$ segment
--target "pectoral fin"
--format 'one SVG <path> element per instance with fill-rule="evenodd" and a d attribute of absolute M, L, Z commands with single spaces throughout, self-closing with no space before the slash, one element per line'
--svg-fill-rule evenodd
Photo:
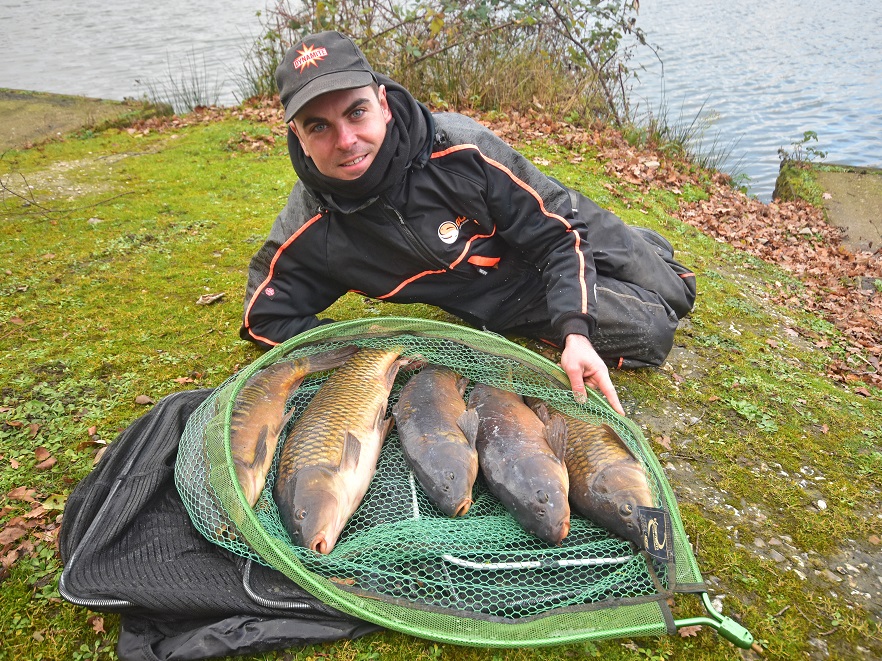
<path fill-rule="evenodd" d="M 338 470 L 341 472 L 353 471 L 357 467 L 361 451 L 361 444 L 360 440 L 347 430 L 345 437 L 340 465 Z"/>
<path fill-rule="evenodd" d="M 549 416 L 545 424 L 546 438 L 549 446 L 559 461 L 564 462 L 566 450 L 567 432 L 567 424 L 563 416 L 556 414 Z"/>
<path fill-rule="evenodd" d="M 632 456 L 639 461 L 641 459 L 636 456 L 629 446 L 624 441 L 621 437 L 609 424 L 603 423 L 601 426 L 607 433 L 612 438 L 616 441 Z"/>
<path fill-rule="evenodd" d="M 468 441 L 471 448 L 475 450 L 479 424 L 479 417 L 477 411 L 472 408 L 468 408 L 457 418 L 457 424 Z"/>

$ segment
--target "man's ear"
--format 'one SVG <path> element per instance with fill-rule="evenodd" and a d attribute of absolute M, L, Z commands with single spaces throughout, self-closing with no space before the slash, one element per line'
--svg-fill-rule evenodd
<path fill-rule="evenodd" d="M 289 129 L 294 133 L 295 137 L 296 136 L 305 155 L 305 156 L 310 157 L 310 155 L 307 150 L 306 146 L 301 138 L 299 134 L 294 119 L 288 122 Z"/>
<path fill-rule="evenodd" d="M 381 112 L 387 124 L 392 120 L 392 114 L 388 103 L 385 85 L 379 85 L 377 92 L 378 100 L 381 108 Z"/>

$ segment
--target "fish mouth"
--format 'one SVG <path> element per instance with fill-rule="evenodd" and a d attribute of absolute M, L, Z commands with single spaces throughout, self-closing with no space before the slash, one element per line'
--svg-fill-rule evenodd
<path fill-rule="evenodd" d="M 564 539 L 568 536 L 570 529 L 570 525 L 569 521 L 564 521 L 560 528 L 560 532 L 556 541 L 556 545 L 562 543 Z"/>
<path fill-rule="evenodd" d="M 473 502 L 470 498 L 467 498 L 461 502 L 455 510 L 453 516 L 458 517 L 464 516 L 469 510 Z"/>
<path fill-rule="evenodd" d="M 325 533 L 319 533 L 312 539 L 308 545 L 309 549 L 321 554 L 329 554 L 335 545 L 327 539 Z"/>

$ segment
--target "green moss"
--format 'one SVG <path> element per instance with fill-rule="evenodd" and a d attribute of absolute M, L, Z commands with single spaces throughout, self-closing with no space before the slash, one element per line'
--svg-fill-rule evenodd
<path fill-rule="evenodd" d="M 818 183 L 813 166 L 810 164 L 786 160 L 782 162 L 773 193 L 773 198 L 788 201 L 804 200 L 818 207 L 822 204 L 823 191 Z"/>

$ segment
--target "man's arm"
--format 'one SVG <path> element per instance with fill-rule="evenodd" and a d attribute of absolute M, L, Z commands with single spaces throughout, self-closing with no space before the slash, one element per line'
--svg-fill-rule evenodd
<path fill-rule="evenodd" d="M 316 211 L 316 205 L 307 203 L 302 187 L 298 184 L 294 189 L 284 210 L 279 214 L 266 241 L 250 262 L 240 337 L 266 348 L 271 347 L 329 320 L 319 320 L 315 315 L 324 310 L 347 291 L 328 274 L 327 253 L 323 223 L 326 219 Z"/>

